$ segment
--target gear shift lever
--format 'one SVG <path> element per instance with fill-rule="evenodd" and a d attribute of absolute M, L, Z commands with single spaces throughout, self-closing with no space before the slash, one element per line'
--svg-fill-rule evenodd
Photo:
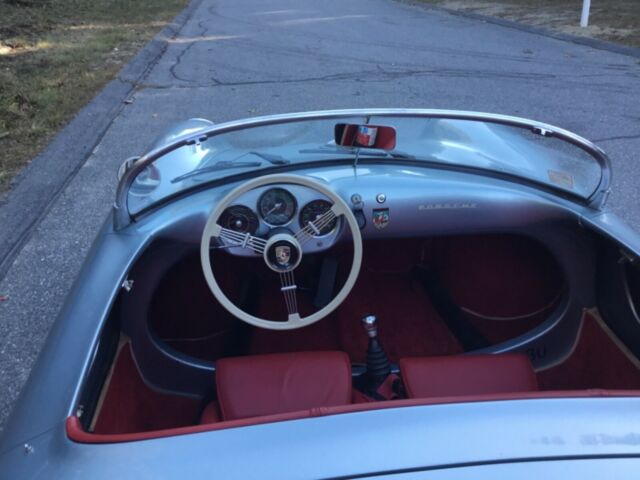
<path fill-rule="evenodd" d="M 369 342 L 367 352 L 367 370 L 368 386 L 367 390 L 374 391 L 381 385 L 391 372 L 391 366 L 388 358 L 382 346 L 378 340 L 377 318 L 373 315 L 366 315 L 361 320 L 362 325 L 366 332 L 369 338 Z"/>
<path fill-rule="evenodd" d="M 367 334 L 371 339 L 376 338 L 378 334 L 377 325 L 377 317 L 374 315 L 366 315 L 360 320 Z"/>

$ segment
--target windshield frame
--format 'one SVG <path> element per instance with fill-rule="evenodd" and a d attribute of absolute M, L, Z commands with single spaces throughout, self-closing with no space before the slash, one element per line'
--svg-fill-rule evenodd
<path fill-rule="evenodd" d="M 601 172 L 599 183 L 591 195 L 583 200 L 589 207 L 600 210 L 604 205 L 610 192 L 611 176 L 611 162 L 603 150 L 588 140 L 567 130 L 544 123 L 523 118 L 505 115 L 466 111 L 422 109 L 345 109 L 294 113 L 264 116 L 227 122 L 206 127 L 194 133 L 181 136 L 166 144 L 151 150 L 139 158 L 127 160 L 128 166 L 118 184 L 114 206 L 114 229 L 119 230 L 124 228 L 134 220 L 128 208 L 128 195 L 130 187 L 137 176 L 157 159 L 177 149 L 187 145 L 199 144 L 214 136 L 248 128 L 305 121 L 339 119 L 347 117 L 406 117 L 478 121 L 522 128 L 546 137 L 554 137 L 565 141 L 585 151 L 598 162 Z M 550 189 L 564 197 L 566 192 L 552 187 Z M 490 175 L 492 170 L 476 169 Z"/>

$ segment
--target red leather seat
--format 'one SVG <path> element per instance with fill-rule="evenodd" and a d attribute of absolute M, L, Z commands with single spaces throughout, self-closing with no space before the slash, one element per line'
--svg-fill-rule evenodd
<path fill-rule="evenodd" d="M 538 391 L 536 375 L 527 356 L 519 354 L 496 354 L 494 355 L 468 355 L 402 358 L 399 363 L 401 374 L 408 397 L 413 398 L 443 397 Z"/>
<path fill-rule="evenodd" d="M 220 414 L 225 421 L 322 407 L 345 405 L 351 403 L 352 380 L 351 375 L 351 362 L 344 352 L 302 352 L 293 353 L 261 355 L 220 359 L 216 365 L 216 384 Z"/>

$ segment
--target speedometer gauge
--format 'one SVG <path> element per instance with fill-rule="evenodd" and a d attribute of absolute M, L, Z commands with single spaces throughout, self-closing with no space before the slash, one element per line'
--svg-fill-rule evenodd
<path fill-rule="evenodd" d="M 228 207 L 221 215 L 219 222 L 220 226 L 227 228 L 240 233 L 247 233 L 254 235 L 258 227 L 258 219 L 256 215 L 252 210 L 245 206 L 239 205 Z"/>
<path fill-rule="evenodd" d="M 305 205 L 301 210 L 299 219 L 300 223 L 303 228 L 307 226 L 309 222 L 315 221 L 319 217 L 331 209 L 332 205 L 331 203 L 325 200 L 314 200 Z M 319 228 L 320 233 L 319 236 L 329 234 L 335 227 L 337 222 L 337 218 L 333 218 L 333 219 Z"/>
<path fill-rule="evenodd" d="M 289 222 L 295 214 L 297 207 L 296 201 L 292 194 L 286 190 L 281 188 L 272 188 L 263 193 L 258 202 L 258 210 L 264 221 L 270 225 L 275 226 L 283 225 Z"/>

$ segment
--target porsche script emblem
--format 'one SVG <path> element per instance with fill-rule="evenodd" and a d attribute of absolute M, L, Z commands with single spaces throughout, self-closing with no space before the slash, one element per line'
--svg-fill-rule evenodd
<path fill-rule="evenodd" d="M 275 246 L 275 255 L 277 263 L 282 266 L 286 266 L 289 264 L 291 256 L 291 250 L 290 246 L 285 245 Z"/>
<path fill-rule="evenodd" d="M 373 214 L 372 221 L 375 228 L 380 229 L 387 227 L 389 220 L 389 208 L 385 209 L 374 209 Z"/>

